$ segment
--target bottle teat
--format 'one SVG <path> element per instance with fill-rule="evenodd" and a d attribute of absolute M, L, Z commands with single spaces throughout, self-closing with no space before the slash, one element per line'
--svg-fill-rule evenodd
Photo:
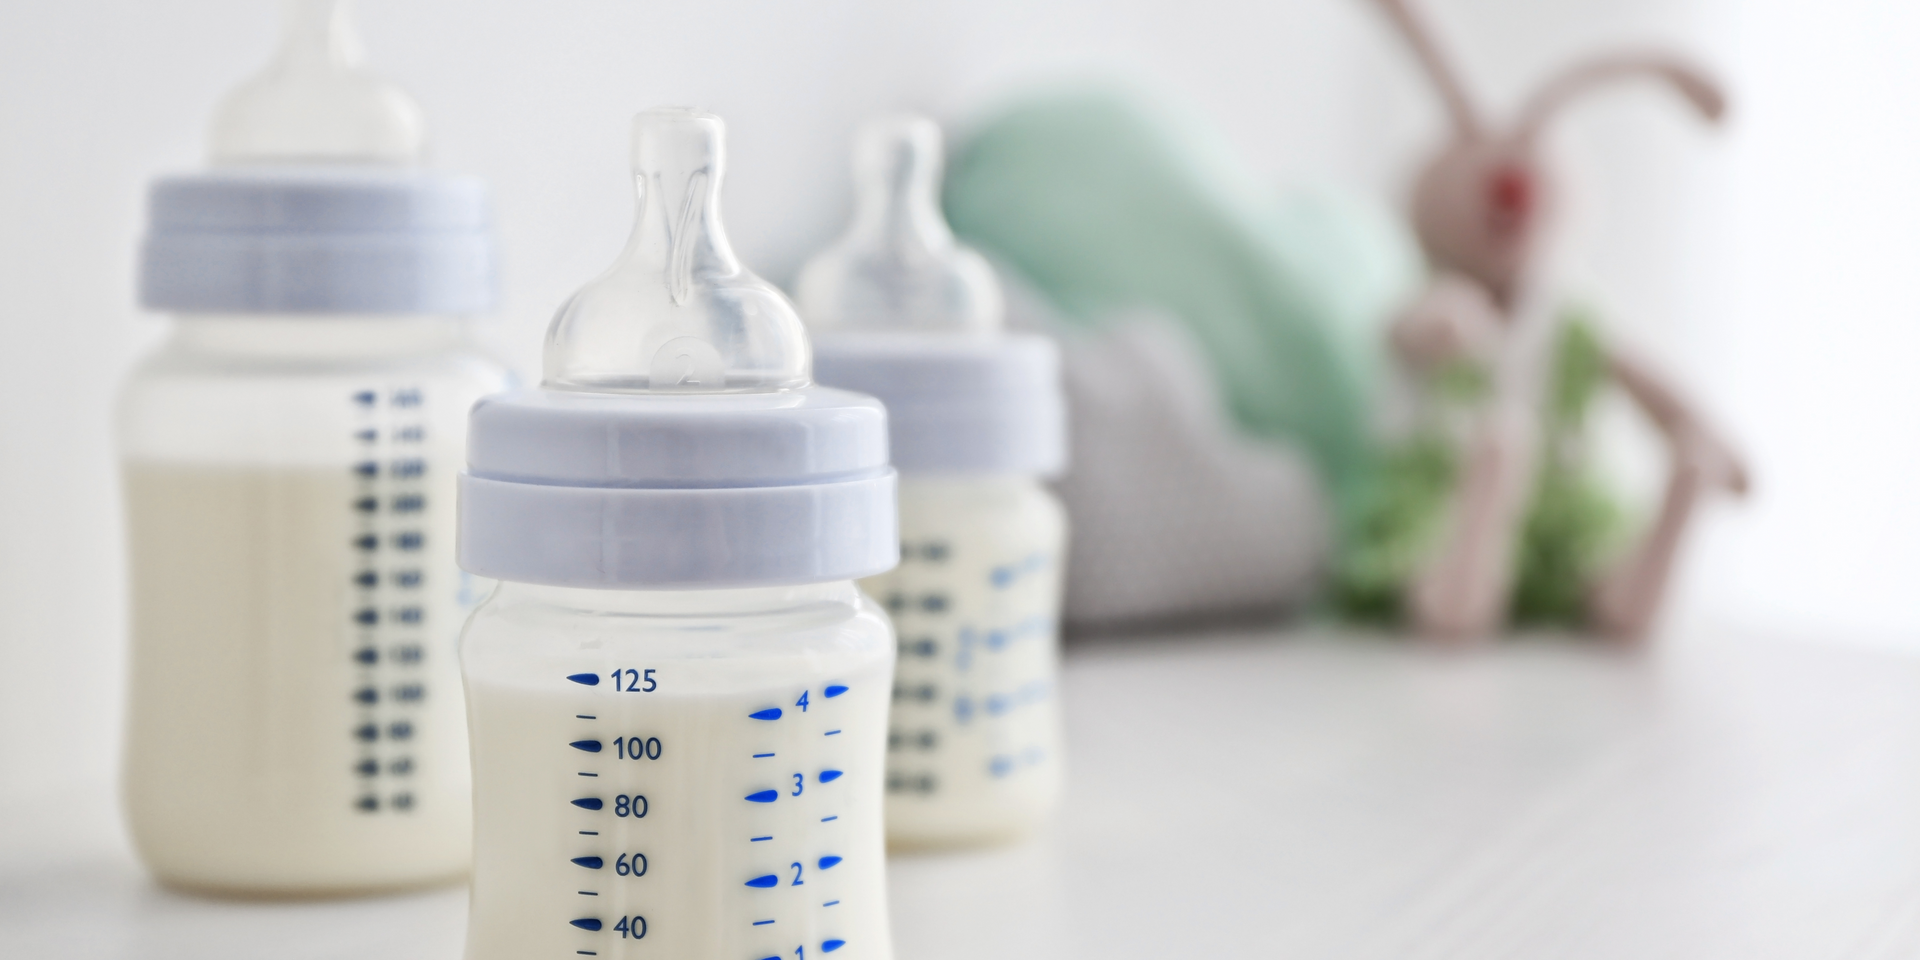
<path fill-rule="evenodd" d="M 546 336 L 544 386 L 587 391 L 700 393 L 764 392 L 804 386 L 809 381 L 810 357 L 804 330 L 792 305 L 779 290 L 743 268 L 729 245 L 721 219 L 719 198 L 724 172 L 724 125 L 718 117 L 681 109 L 653 109 L 634 118 L 633 165 L 638 204 L 632 236 L 613 267 L 574 294 L 559 310 Z"/>
<path fill-rule="evenodd" d="M 854 222 L 845 234 L 806 265 L 797 282 L 798 299 L 810 325 L 816 330 L 913 330 L 954 332 L 987 332 L 1000 327 L 1003 309 L 1000 289 L 989 265 L 979 254 L 957 243 L 938 206 L 943 151 L 940 130 L 930 119 L 902 114 L 865 124 L 857 138 L 854 167 L 856 191 Z"/>
<path fill-rule="evenodd" d="M 346 0 L 288 0 L 284 40 L 273 64 L 229 95 L 217 114 L 210 133 L 210 158 L 216 163 L 347 161 L 408 163 L 420 157 L 425 137 L 419 107 L 406 93 L 360 68 L 363 55 Z"/>

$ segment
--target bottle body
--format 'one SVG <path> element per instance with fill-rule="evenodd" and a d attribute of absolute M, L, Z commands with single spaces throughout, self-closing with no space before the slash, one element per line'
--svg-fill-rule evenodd
<path fill-rule="evenodd" d="M 892 957 L 885 902 L 882 790 L 886 717 L 894 647 L 888 620 L 848 581 L 810 586 L 688 591 L 588 590 L 504 582 L 471 619 L 461 639 L 475 782 L 475 861 L 466 960 L 510 960 L 537 955 L 670 956 L 694 960 L 812 956 L 885 960 Z"/>
<path fill-rule="evenodd" d="M 905 847 L 987 843 L 1016 837 L 1035 825 L 1056 803 L 1063 784 L 1061 717 L 1057 700 L 1058 626 L 1066 528 L 1063 509 L 1039 481 L 1021 476 L 908 476 L 900 484 L 902 563 L 894 570 L 861 582 L 893 615 L 900 641 L 888 744 L 887 821 L 890 842 Z"/>
<path fill-rule="evenodd" d="M 471 402 L 508 384 L 507 371 L 469 347 L 462 323 L 447 317 L 182 317 L 168 342 L 130 377 L 120 398 L 119 431 L 132 583 L 130 708 L 123 767 L 126 810 L 137 849 L 162 881 L 203 890 L 261 895 L 352 893 L 456 880 L 469 865 L 470 804 L 454 640 L 462 619 L 485 588 L 454 565 L 454 482 L 464 458 L 464 417 Z"/>

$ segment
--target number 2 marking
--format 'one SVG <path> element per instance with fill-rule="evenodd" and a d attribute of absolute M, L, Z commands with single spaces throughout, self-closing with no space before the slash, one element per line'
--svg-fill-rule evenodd
<path fill-rule="evenodd" d="M 803 870 L 803 865 L 797 862 L 790 864 L 794 871 L 794 878 L 789 886 L 795 886 L 804 885 L 802 878 Z"/>

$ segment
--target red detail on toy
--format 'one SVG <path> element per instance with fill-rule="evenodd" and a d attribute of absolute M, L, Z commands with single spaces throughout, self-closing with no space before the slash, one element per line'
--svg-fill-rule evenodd
<path fill-rule="evenodd" d="M 1509 165 L 1496 168 L 1489 177 L 1486 186 L 1486 196 L 1490 227 L 1496 234 L 1510 234 L 1522 228 L 1534 207 L 1535 185 L 1532 175 L 1524 167 Z"/>

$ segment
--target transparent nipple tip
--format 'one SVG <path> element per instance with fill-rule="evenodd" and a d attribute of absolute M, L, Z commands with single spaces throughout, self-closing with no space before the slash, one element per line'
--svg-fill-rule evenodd
<path fill-rule="evenodd" d="M 408 162 L 418 159 L 424 146 L 424 128 L 418 106 L 405 92 L 361 69 L 363 55 L 347 0 L 287 0 L 284 39 L 273 63 L 231 93 L 222 105 L 209 132 L 210 154 L 214 163 L 301 162 Z"/>
<path fill-rule="evenodd" d="M 957 243 L 938 206 L 942 163 L 942 133 L 933 121 L 914 115 L 892 115 L 868 122 L 857 135 L 854 152 L 855 216 L 847 232 L 803 268 L 797 287 L 803 313 L 814 329 L 984 332 L 1000 327 L 1003 303 L 997 280 L 983 257 Z"/>
<path fill-rule="evenodd" d="M 614 265 L 567 300 L 549 328 L 545 357 L 545 384 L 551 388 L 611 392 L 725 393 L 770 391 L 804 386 L 809 378 L 810 352 L 796 311 L 778 290 L 742 267 L 729 244 L 720 213 L 720 193 L 724 176 L 724 123 L 717 117 L 688 110 L 661 108 L 641 113 L 634 119 L 632 157 L 637 206 L 632 236 Z"/>

